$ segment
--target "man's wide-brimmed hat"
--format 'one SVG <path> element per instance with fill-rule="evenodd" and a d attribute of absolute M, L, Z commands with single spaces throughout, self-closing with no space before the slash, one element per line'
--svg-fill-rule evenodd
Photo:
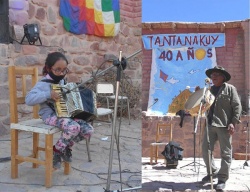
<path fill-rule="evenodd" d="M 206 72 L 205 72 L 208 77 L 210 78 L 211 74 L 214 72 L 218 72 L 222 73 L 225 77 L 225 81 L 229 81 L 231 79 L 231 75 L 222 67 L 218 66 L 214 66 L 216 67 L 206 70 Z"/>

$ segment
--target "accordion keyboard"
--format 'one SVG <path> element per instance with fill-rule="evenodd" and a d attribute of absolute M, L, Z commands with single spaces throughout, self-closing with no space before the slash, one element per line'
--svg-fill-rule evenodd
<path fill-rule="evenodd" d="M 63 97 L 62 91 L 61 90 L 62 88 L 60 86 L 56 85 L 52 85 L 52 89 L 57 93 L 60 95 L 60 99 L 55 102 L 55 107 L 57 114 L 58 117 L 69 117 L 66 103 Z"/>

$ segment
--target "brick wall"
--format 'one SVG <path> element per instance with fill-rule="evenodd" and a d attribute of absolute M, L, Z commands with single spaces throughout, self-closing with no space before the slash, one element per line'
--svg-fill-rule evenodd
<path fill-rule="evenodd" d="M 156 133 L 157 123 L 166 122 L 171 122 L 173 126 L 173 130 L 172 135 L 173 141 L 178 142 L 184 150 L 183 157 L 194 157 L 194 132 L 197 119 L 198 118 L 194 119 L 194 117 L 188 116 L 184 117 L 183 127 L 179 126 L 180 121 L 180 117 L 176 116 L 171 118 L 169 117 L 151 117 L 143 115 L 142 120 L 142 157 L 146 157 L 150 156 L 150 143 L 154 142 Z M 241 121 L 243 123 L 236 125 L 236 131 L 233 136 L 233 153 L 245 153 L 246 147 L 245 142 L 247 135 L 244 131 L 246 126 L 249 121 L 249 116 L 242 116 Z M 196 131 L 195 137 L 196 137 L 195 144 L 196 142 L 196 149 L 195 151 L 196 157 L 202 157 L 201 145 L 203 140 L 203 135 L 205 127 L 204 124 L 204 116 L 198 120 L 199 122 Z M 214 155 L 215 157 L 219 157 L 220 155 L 219 145 L 218 144 L 215 146 Z M 162 145 L 159 149 L 160 153 L 165 149 Z M 169 142 L 168 135 L 166 139 L 161 141 Z"/>
<path fill-rule="evenodd" d="M 243 128 L 249 120 L 248 97 L 249 89 L 249 73 L 250 75 L 249 66 L 250 65 L 249 58 L 249 52 L 245 52 L 249 49 L 249 27 L 249 21 L 245 21 L 243 22 L 215 23 L 209 24 L 187 23 L 142 23 L 142 35 L 149 34 L 199 33 L 225 33 L 226 39 L 226 43 L 225 47 L 216 48 L 216 52 L 217 64 L 225 67 L 232 76 L 232 77 L 229 83 L 233 84 L 237 89 L 242 101 L 243 109 L 246 115 L 242 116 L 242 124 L 237 126 L 237 131 L 233 137 L 233 146 L 234 152 L 245 152 L 245 143 L 246 133 L 243 132 Z M 182 129 L 179 125 L 180 117 L 176 116 L 171 119 L 173 126 L 173 140 L 178 142 L 184 147 L 184 157 L 193 157 L 193 130 L 194 126 L 193 117 L 187 116 L 186 115 Z M 170 121 L 168 116 L 163 118 L 157 117 L 152 117 L 144 116 L 142 120 L 142 156 L 149 156 L 149 147 L 151 142 L 154 142 L 157 122 L 162 121 Z M 149 92 L 152 55 L 152 51 L 143 49 L 142 80 L 142 111 L 146 111 L 147 107 Z M 196 136 L 196 152 L 197 156 L 201 156 L 201 150 L 200 148 L 204 126 L 201 130 L 198 129 Z M 215 156 L 219 156 L 219 149 L 217 145 L 215 152 Z M 203 117 L 200 122 L 204 122 Z"/>
<path fill-rule="evenodd" d="M 9 132 L 9 101 L 7 68 L 11 65 L 26 66 L 37 66 L 39 69 L 39 75 L 42 76 L 42 69 L 44 65 L 44 61 L 48 53 L 54 51 L 64 50 L 69 62 L 69 67 L 71 72 L 68 76 L 68 81 L 78 82 L 88 80 L 101 64 L 107 55 L 113 55 L 118 57 L 121 50 L 123 56 L 127 57 L 141 49 L 141 0 L 134 0 L 120 1 L 121 20 L 120 31 L 118 35 L 114 37 L 104 38 L 91 35 L 75 35 L 66 31 L 63 26 L 62 18 L 59 15 L 59 0 L 46 1 L 42 0 L 30 1 L 26 0 L 10 1 L 10 25 L 13 26 L 13 37 L 15 40 L 10 44 L 0 44 L 0 108 L 5 110 L 0 111 L 0 135 L 5 134 Z M 128 60 L 128 64 L 125 73 L 131 78 L 133 85 L 140 86 L 141 82 L 141 52 Z M 40 31 L 40 35 L 43 46 L 34 46 L 41 44 L 37 41 L 35 45 L 28 45 L 26 37 L 23 45 L 19 44 L 23 35 L 23 25 L 27 23 L 30 24 L 34 23 L 38 24 Z M 140 110 L 138 103 L 137 108 L 131 109 L 132 117 L 137 117 Z M 107 62 L 100 70 L 107 68 L 113 63 Z"/>

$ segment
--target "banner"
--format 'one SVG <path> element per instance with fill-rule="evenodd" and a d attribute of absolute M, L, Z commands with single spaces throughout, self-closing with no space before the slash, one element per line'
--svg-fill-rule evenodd
<path fill-rule="evenodd" d="M 210 47 L 208 48 L 215 47 L 221 47 L 225 45 L 225 34 L 223 33 L 192 33 L 188 34 L 163 34 L 143 35 L 142 38 L 144 46 L 145 49 L 166 48 L 171 48 L 190 47 L 194 47 L 192 48 L 201 47 Z"/>
<path fill-rule="evenodd" d="M 119 0 L 60 0 L 60 15 L 63 19 L 63 23 L 66 30 L 72 33 L 77 34 L 87 34 L 106 37 L 111 36 L 115 36 L 119 33 L 120 27 L 120 11 Z"/>
<path fill-rule="evenodd" d="M 156 115 L 160 116 L 165 115 L 173 115 L 180 110 L 184 110 L 184 105 L 188 97 L 194 90 L 197 85 L 202 89 L 205 85 L 205 77 L 206 79 L 205 71 L 210 68 L 216 66 L 216 55 L 215 48 L 199 48 L 197 49 L 185 47 L 184 48 L 170 49 L 164 49 L 158 48 L 152 50 L 152 60 L 151 75 L 150 84 L 149 99 L 148 106 L 147 115 Z"/>

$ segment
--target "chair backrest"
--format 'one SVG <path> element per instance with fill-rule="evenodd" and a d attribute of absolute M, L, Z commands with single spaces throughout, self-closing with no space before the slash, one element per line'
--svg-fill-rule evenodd
<path fill-rule="evenodd" d="M 99 94 L 114 94 L 114 89 L 113 84 L 109 83 L 97 83 L 96 88 L 96 93 Z"/>
<path fill-rule="evenodd" d="M 168 141 L 168 142 L 172 140 L 172 123 L 163 123 L 159 122 L 158 124 L 157 122 L 156 138 L 156 142 L 162 142 L 162 140 Z M 169 140 L 167 140 L 167 136 L 169 136 Z"/>
<path fill-rule="evenodd" d="M 25 97 L 27 93 L 27 90 L 34 86 L 38 80 L 38 71 L 37 67 L 27 67 L 9 66 L 8 71 L 9 90 L 10 100 L 10 122 L 13 123 L 18 123 L 18 105 L 21 104 L 25 104 Z M 38 113 L 38 105 L 37 105 L 33 107 L 33 118 L 39 118 Z M 27 87 L 28 84 L 28 89 Z"/>

